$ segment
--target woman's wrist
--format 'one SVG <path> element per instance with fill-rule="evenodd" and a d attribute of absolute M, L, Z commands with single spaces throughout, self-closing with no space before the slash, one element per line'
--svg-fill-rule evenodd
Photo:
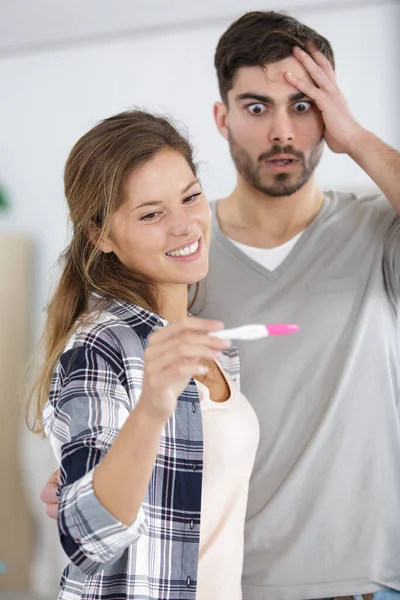
<path fill-rule="evenodd" d="M 163 428 L 165 424 L 171 416 L 166 412 L 168 411 L 163 411 L 151 405 L 151 403 L 147 401 L 141 396 L 135 408 L 135 412 L 138 418 L 142 420 L 150 427 L 159 427 Z"/>

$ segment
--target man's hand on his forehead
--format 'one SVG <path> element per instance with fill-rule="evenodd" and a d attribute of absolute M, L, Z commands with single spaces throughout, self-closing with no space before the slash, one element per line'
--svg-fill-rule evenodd
<path fill-rule="evenodd" d="M 325 140 L 332 151 L 338 153 L 347 153 L 357 136 L 364 131 L 352 114 L 346 100 L 337 83 L 336 75 L 329 61 L 322 53 L 317 50 L 313 44 L 309 43 L 308 48 L 312 56 L 295 46 L 293 52 L 296 59 L 301 63 L 308 73 L 313 83 L 304 80 L 290 73 L 285 73 L 285 79 L 314 102 L 321 112 L 325 126 Z"/>

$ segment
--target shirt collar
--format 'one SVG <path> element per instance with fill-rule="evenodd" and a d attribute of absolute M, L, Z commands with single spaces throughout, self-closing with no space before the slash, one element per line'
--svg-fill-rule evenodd
<path fill-rule="evenodd" d="M 159 315 L 137 305 L 121 299 L 108 299 L 95 292 L 92 292 L 89 301 L 89 310 L 105 310 L 114 314 L 128 323 L 134 328 L 140 325 L 147 325 L 152 330 L 158 329 L 167 325 L 168 325 L 168 321 Z"/>

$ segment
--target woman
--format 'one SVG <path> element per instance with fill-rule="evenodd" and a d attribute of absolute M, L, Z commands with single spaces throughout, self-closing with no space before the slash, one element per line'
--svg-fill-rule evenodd
<path fill-rule="evenodd" d="M 66 162 L 65 188 L 74 234 L 65 254 L 61 279 L 49 307 L 45 333 L 46 350 L 44 366 L 37 387 L 36 431 L 42 422 L 61 466 L 58 515 L 60 540 L 71 562 L 63 574 L 59 599 L 94 598 L 240 600 L 243 551 L 243 533 L 248 484 L 258 442 L 258 424 L 253 410 L 238 390 L 238 357 L 230 344 L 208 334 L 222 328 L 222 323 L 188 316 L 188 287 L 207 276 L 211 221 L 210 208 L 198 181 L 190 145 L 165 118 L 134 110 L 102 121 L 78 141 Z"/>

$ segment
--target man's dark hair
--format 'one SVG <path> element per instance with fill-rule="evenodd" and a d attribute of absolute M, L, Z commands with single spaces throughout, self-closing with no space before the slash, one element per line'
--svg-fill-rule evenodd
<path fill-rule="evenodd" d="M 216 68 L 221 98 L 226 104 L 228 91 L 233 87 L 235 74 L 240 67 L 261 66 L 279 61 L 292 55 L 293 46 L 297 45 L 308 53 L 307 42 L 312 42 L 325 56 L 335 69 L 334 55 L 330 42 L 325 38 L 293 17 L 272 11 L 256 11 L 247 13 L 230 25 L 220 39 L 216 50 L 214 63 Z"/>

